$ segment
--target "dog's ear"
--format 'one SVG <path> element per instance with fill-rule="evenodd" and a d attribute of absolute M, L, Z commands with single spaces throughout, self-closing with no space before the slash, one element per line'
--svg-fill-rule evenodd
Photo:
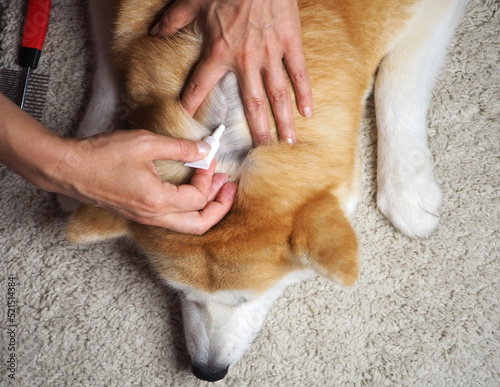
<path fill-rule="evenodd" d="M 89 243 L 123 236 L 128 233 L 128 220 L 103 208 L 85 205 L 81 205 L 71 216 L 66 228 L 66 236 L 69 241 L 77 243 Z"/>
<path fill-rule="evenodd" d="M 328 192 L 324 192 L 303 206 L 298 212 L 295 219 L 290 241 L 291 248 L 293 253 L 300 263 L 313 269 L 319 274 L 344 285 L 351 285 L 357 279 L 359 268 L 357 239 L 351 224 L 342 211 L 336 198 Z"/>

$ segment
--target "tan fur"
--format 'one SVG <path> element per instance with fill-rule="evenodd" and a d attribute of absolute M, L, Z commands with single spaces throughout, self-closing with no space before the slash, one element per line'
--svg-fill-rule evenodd
<path fill-rule="evenodd" d="M 124 235 L 128 227 L 128 220 L 116 214 L 106 211 L 98 207 L 88 206 L 82 205 L 73 214 L 71 219 L 66 228 L 66 236 L 71 241 L 77 241 L 80 243 L 85 243 L 118 237 Z"/>
<path fill-rule="evenodd" d="M 240 184 L 234 208 L 218 225 L 202 236 L 181 235 L 164 229 L 145 226 L 126 221 L 101 209 L 85 207 L 74 214 L 68 227 L 68 238 L 74 241 L 86 241 L 89 235 L 101 235 L 103 239 L 123 233 L 129 234 L 148 254 L 154 266 L 164 278 L 211 292 L 224 289 L 246 289 L 264 291 L 289 272 L 310 266 L 320 274 L 350 286 L 359 274 L 356 237 L 344 211 L 348 203 L 359 191 L 358 132 L 364 100 L 379 62 L 401 32 L 411 14 L 411 7 L 416 1 L 366 0 L 300 0 L 304 48 L 314 94 L 315 112 L 312 118 L 305 119 L 295 112 L 298 143 L 292 146 L 279 142 L 251 150 L 240 163 L 222 158 L 218 164 L 218 171 L 224 171 Z M 201 39 L 193 25 L 168 40 L 149 36 L 148 31 L 164 4 L 164 0 L 122 0 L 118 8 L 115 36 L 114 51 L 124 77 L 131 110 L 130 119 L 133 125 L 171 136 L 198 139 L 209 133 L 218 99 L 214 91 L 194 119 L 188 116 L 180 105 L 179 96 L 200 53 Z M 163 179 L 177 184 L 188 181 L 192 171 L 177 162 L 158 162 L 157 167 Z M 239 138 L 242 153 L 249 151 L 251 137 L 245 123 L 231 134 Z"/>

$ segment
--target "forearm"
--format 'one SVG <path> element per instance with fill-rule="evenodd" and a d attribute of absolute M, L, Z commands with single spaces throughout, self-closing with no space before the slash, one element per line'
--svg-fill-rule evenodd
<path fill-rule="evenodd" d="M 56 174 L 59 162 L 64 158 L 64 154 L 69 151 L 73 141 L 61 137 L 31 117 L 0 93 L 0 162 L 39 188 L 54 192 L 64 192 L 64 182 Z"/>

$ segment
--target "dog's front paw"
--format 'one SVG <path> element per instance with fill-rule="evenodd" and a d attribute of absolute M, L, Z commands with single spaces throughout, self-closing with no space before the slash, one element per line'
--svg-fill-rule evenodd
<path fill-rule="evenodd" d="M 437 228 L 439 221 L 439 213 L 442 202 L 442 194 L 440 188 L 435 182 L 432 169 L 432 161 L 426 158 L 417 163 L 393 163 L 397 168 L 384 168 L 378 177 L 378 188 L 377 203 L 380 210 L 392 223 L 395 227 L 408 237 L 415 238 L 426 238 Z"/>

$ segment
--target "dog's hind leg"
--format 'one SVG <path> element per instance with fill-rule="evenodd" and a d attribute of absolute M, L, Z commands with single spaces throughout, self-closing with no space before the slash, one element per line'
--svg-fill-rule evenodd
<path fill-rule="evenodd" d="M 432 90 L 437 75 L 445 56 L 447 45 L 461 16 L 467 0 L 452 0 L 436 2 L 432 0 L 427 0 L 418 5 L 414 15 L 401 39 L 387 55 L 381 63 L 375 87 L 375 97 L 378 133 L 378 194 L 377 199 L 379 210 L 404 234 L 413 238 L 421 238 L 429 236 L 437 227 L 442 199 L 441 191 L 435 181 L 433 170 L 433 160 L 427 143 L 426 120 Z"/>
<path fill-rule="evenodd" d="M 93 81 L 91 98 L 88 105 L 87 110 L 80 124 L 75 137 L 79 138 L 83 138 L 102 133 L 110 132 L 116 129 L 120 120 L 125 118 L 127 111 L 126 104 L 120 102 L 120 98 L 121 92 L 117 76 L 113 71 L 110 46 L 112 37 L 113 19 L 113 0 L 89 0 L 88 4 L 92 38 L 95 58 L 95 72 Z"/>

